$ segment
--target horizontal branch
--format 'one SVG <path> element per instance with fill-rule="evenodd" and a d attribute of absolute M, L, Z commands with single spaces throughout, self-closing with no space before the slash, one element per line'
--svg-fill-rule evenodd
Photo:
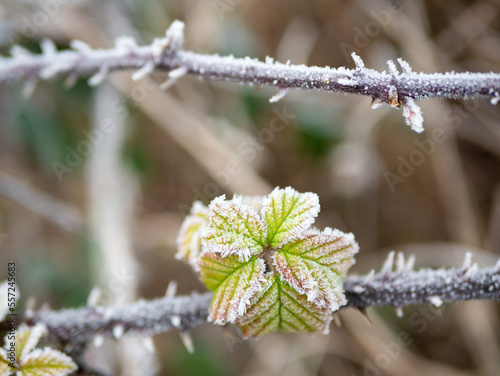
<path fill-rule="evenodd" d="M 390 254 L 380 274 L 371 273 L 366 276 L 348 276 L 344 282 L 345 293 L 348 301 L 346 306 L 362 309 L 372 306 L 388 306 L 401 307 L 418 304 L 431 304 L 437 307 L 446 302 L 458 302 L 478 299 L 500 301 L 500 261 L 495 267 L 479 268 L 467 261 L 461 268 L 412 270 L 413 258 L 405 262 L 401 254 L 398 258 L 396 270 L 393 271 L 394 252 Z M 125 334 L 148 336 L 175 329 L 185 331 L 207 322 L 211 293 L 201 295 L 195 294 L 189 296 L 167 297 L 149 301 L 142 300 L 126 306 L 102 307 L 89 307 L 56 311 L 37 311 L 27 321 L 33 324 L 40 322 L 47 326 L 51 335 L 63 343 L 82 344 L 93 340 L 113 337 L 118 338 Z"/>
<path fill-rule="evenodd" d="M 413 73 L 409 64 L 402 59 L 398 59 L 402 72 L 400 73 L 392 61 L 388 61 L 388 71 L 379 72 L 365 67 L 361 58 L 353 54 L 356 69 L 307 66 L 278 63 L 269 57 L 263 62 L 247 57 L 238 59 L 231 56 L 205 55 L 179 49 L 183 41 L 183 22 L 175 21 L 167 31 L 165 38 L 157 39 L 149 46 L 138 46 L 132 38 L 124 37 L 117 39 L 114 48 L 95 50 L 80 41 L 71 42 L 72 50 L 58 52 L 52 42 L 45 40 L 41 44 L 42 54 L 34 55 L 18 47 L 12 48 L 12 57 L 0 59 L 0 84 L 26 80 L 28 89 L 32 89 L 37 80 L 66 76 L 71 83 L 79 76 L 91 76 L 89 83 L 96 86 L 111 72 L 123 70 L 138 70 L 132 78 L 139 79 L 154 71 L 170 71 L 170 82 L 184 75 L 191 75 L 206 80 L 229 81 L 258 86 L 276 86 L 280 91 L 270 101 L 276 101 L 282 98 L 288 89 L 303 89 L 369 96 L 374 100 L 374 109 L 385 102 L 396 108 L 403 107 L 403 114 L 408 125 L 418 132 L 423 131 L 421 110 L 413 101 L 431 98 L 465 99 L 482 97 L 491 99 L 493 105 L 500 100 L 500 73 Z"/>

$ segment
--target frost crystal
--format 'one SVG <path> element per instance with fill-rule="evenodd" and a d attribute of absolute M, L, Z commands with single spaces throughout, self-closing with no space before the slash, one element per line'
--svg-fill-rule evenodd
<path fill-rule="evenodd" d="M 343 280 L 349 268 L 354 262 L 353 255 L 358 252 L 358 246 L 352 234 L 347 234 L 335 229 L 327 228 L 323 231 L 311 227 L 320 210 L 318 195 L 311 193 L 300 193 L 288 186 L 284 189 L 277 188 L 266 197 L 252 197 L 236 196 L 228 201 L 224 195 L 213 200 L 207 208 L 197 202 L 183 224 L 178 240 L 178 258 L 183 258 L 199 271 L 202 282 L 213 292 L 209 320 L 217 324 L 235 323 L 241 328 L 245 337 L 252 336 L 256 337 L 277 330 L 327 333 L 333 312 L 346 304 L 343 287 Z M 203 219 L 198 218 L 196 213 L 203 213 Z"/>

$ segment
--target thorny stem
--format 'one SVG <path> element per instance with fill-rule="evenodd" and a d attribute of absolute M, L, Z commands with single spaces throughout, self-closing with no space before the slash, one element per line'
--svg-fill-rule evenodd
<path fill-rule="evenodd" d="M 211 293 L 201 295 L 181 296 L 170 298 L 166 297 L 149 301 L 139 301 L 128 306 L 102 307 L 89 307 L 56 311 L 36 311 L 26 320 L 32 324 L 40 322 L 46 325 L 52 337 L 65 344 L 80 345 L 93 340 L 97 337 L 103 338 L 120 337 L 124 334 L 147 336 L 175 329 L 185 331 L 207 322 Z M 347 276 L 344 282 L 345 293 L 348 301 L 346 307 L 363 309 L 372 306 L 380 306 L 387 305 L 397 307 L 419 304 L 431 304 L 438 307 L 445 302 L 456 302 L 481 299 L 486 300 L 500 301 L 500 263 L 494 267 L 478 268 L 476 264 L 455 268 L 433 270 L 429 269 L 411 270 L 411 263 L 399 264 L 396 271 L 392 271 L 392 258 L 389 269 L 386 265 L 380 273 L 363 276 Z"/>
<path fill-rule="evenodd" d="M 303 89 L 369 96 L 375 101 L 374 108 L 383 103 L 387 103 L 396 108 L 403 107 L 403 113 L 408 124 L 416 131 L 422 131 L 422 117 L 419 109 L 414 100 L 437 98 L 465 99 L 483 97 L 490 98 L 494 105 L 500 100 L 500 73 L 457 73 L 453 72 L 425 74 L 412 72 L 410 64 L 398 58 L 403 73 L 400 73 L 392 61 L 388 61 L 389 72 L 379 72 L 365 67 L 361 58 L 353 54 L 356 69 L 321 67 L 277 63 L 270 57 L 263 62 L 247 57 L 238 59 L 231 56 L 207 55 L 179 50 L 183 40 L 183 22 L 175 21 L 168 30 L 165 38 L 157 39 L 149 46 L 137 46 L 132 38 L 118 39 L 114 48 L 106 50 L 94 50 L 78 40 L 72 43 L 73 50 L 58 52 L 52 42 L 45 40 L 42 44 L 43 54 L 33 55 L 18 47 L 12 49 L 12 58 L 0 58 L 0 85 L 16 81 L 26 81 L 29 88 L 33 87 L 37 80 L 59 76 L 66 77 L 71 81 L 80 76 L 92 76 L 88 82 L 93 85 L 100 83 L 110 72 L 124 70 L 138 70 L 132 78 L 139 79 L 154 71 L 170 72 L 171 81 L 187 74 L 206 80 L 229 81 L 258 86 L 275 86 L 281 91 L 270 100 L 275 102 L 282 98 L 288 89 Z"/>

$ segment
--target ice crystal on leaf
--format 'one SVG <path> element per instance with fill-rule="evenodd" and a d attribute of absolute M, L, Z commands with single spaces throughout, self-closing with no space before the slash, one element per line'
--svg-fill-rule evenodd
<path fill-rule="evenodd" d="M 7 335 L 5 339 L 5 349 L 0 348 L 0 375 L 7 375 L 17 370 L 16 375 L 31 376 L 43 375 L 46 376 L 65 376 L 77 369 L 76 365 L 70 357 L 59 351 L 46 347 L 42 349 L 35 349 L 35 347 L 46 330 L 44 324 L 38 324 L 32 328 L 22 324 L 16 332 L 14 351 L 10 351 L 11 341 Z"/>
<path fill-rule="evenodd" d="M 353 235 L 329 228 L 321 231 L 311 226 L 320 210 L 318 195 L 311 193 L 300 193 L 289 187 L 284 189 L 277 188 L 266 197 L 247 197 L 235 195 L 233 199 L 227 200 L 224 195 L 214 199 L 207 209 L 197 202 L 183 224 L 178 241 L 179 250 L 177 257 L 187 260 L 200 274 L 201 280 L 213 293 L 210 309 L 209 320 L 217 324 L 235 323 L 241 328 L 245 337 L 256 337 L 278 330 L 287 331 L 327 333 L 333 313 L 346 303 L 343 287 L 343 280 L 349 268 L 354 262 L 353 256 L 359 250 Z"/>

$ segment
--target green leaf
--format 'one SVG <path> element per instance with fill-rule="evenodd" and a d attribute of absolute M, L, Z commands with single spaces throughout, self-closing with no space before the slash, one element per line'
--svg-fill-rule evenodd
<path fill-rule="evenodd" d="M 197 200 L 193 205 L 190 215 L 186 217 L 180 230 L 177 240 L 178 251 L 175 256 L 176 259 L 181 259 L 187 261 L 196 271 L 198 267 L 196 261 L 198 260 L 201 250 L 201 233 L 208 224 L 209 216 L 209 209 Z"/>
<path fill-rule="evenodd" d="M 214 199 L 209 206 L 210 212 L 210 221 L 208 226 L 202 237 L 203 250 L 221 254 L 222 256 L 237 255 L 240 260 L 248 260 L 251 256 L 256 255 L 262 252 L 265 240 L 265 225 L 259 215 L 254 208 L 243 201 L 246 199 L 241 196 L 236 196 L 231 200 L 227 201 L 223 195 Z"/>
<path fill-rule="evenodd" d="M 250 300 L 261 288 L 264 279 L 263 276 L 266 268 L 263 260 L 259 258 L 253 258 L 247 261 L 240 261 L 238 256 L 234 255 L 224 257 L 216 253 L 204 252 L 199 261 L 201 279 L 209 289 L 214 291 L 211 303 L 209 320 L 217 324 L 222 324 L 235 321 L 237 317 L 243 315 Z"/>
<path fill-rule="evenodd" d="M 283 189 L 275 188 L 271 194 L 265 197 L 262 210 L 262 214 L 267 224 L 267 243 L 274 248 L 278 248 L 285 244 L 291 240 L 300 236 L 303 231 L 309 228 L 318 214 L 320 209 L 318 196 L 313 193 L 300 193 L 290 187 Z"/>
<path fill-rule="evenodd" d="M 21 366 L 20 374 L 24 376 L 65 376 L 77 369 L 76 365 L 70 357 L 61 352 L 48 348 L 38 349 L 33 351 L 23 359 Z"/>
<path fill-rule="evenodd" d="M 239 318 L 236 323 L 242 331 L 244 338 L 252 337 L 259 337 L 265 334 L 280 330 L 287 332 L 320 332 L 327 335 L 329 329 L 329 325 L 332 319 L 331 311 L 327 308 L 319 306 L 312 302 L 308 301 L 305 295 L 299 293 L 293 288 L 277 274 L 272 275 L 268 274 L 263 288 L 250 302 L 245 315 Z"/>
<path fill-rule="evenodd" d="M 275 267 L 279 274 L 300 294 L 306 294 L 308 301 L 314 302 L 323 307 L 327 307 L 335 311 L 346 304 L 343 286 L 343 278 L 348 269 L 354 262 L 353 255 L 357 253 L 359 248 L 352 234 L 346 234 L 336 229 L 327 228 L 322 232 L 316 229 L 309 230 L 297 240 L 286 245 L 274 255 Z"/>
<path fill-rule="evenodd" d="M 46 327 L 42 324 L 38 324 L 33 327 L 29 327 L 23 324 L 18 328 L 16 332 L 15 347 L 15 354 L 16 358 L 19 362 L 23 360 L 35 347 L 39 341 L 41 337 L 46 331 Z M 5 341 L 7 344 L 7 339 Z"/>

